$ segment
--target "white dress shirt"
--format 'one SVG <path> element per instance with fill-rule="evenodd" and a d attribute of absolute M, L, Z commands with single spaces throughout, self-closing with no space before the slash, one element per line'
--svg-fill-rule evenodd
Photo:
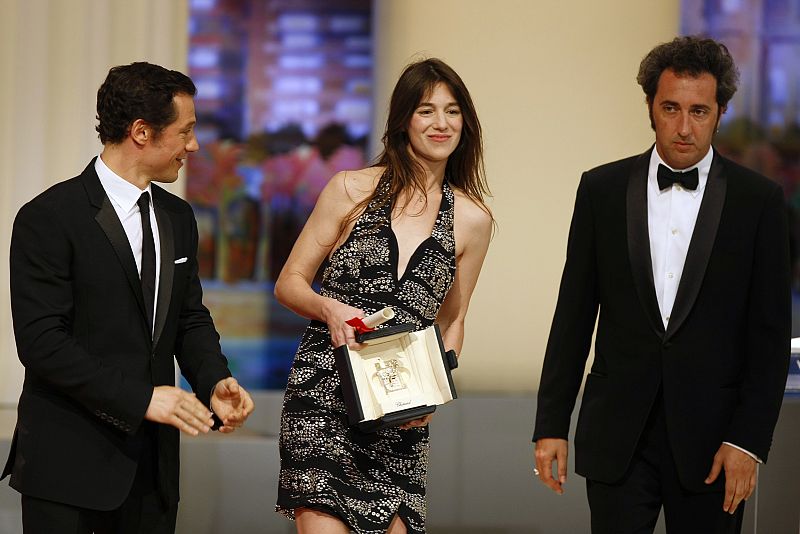
<path fill-rule="evenodd" d="M 686 169 L 671 169 L 676 171 L 690 170 L 696 167 L 699 173 L 699 184 L 695 191 L 688 190 L 677 184 L 665 190 L 660 190 L 657 181 L 657 170 L 660 163 L 666 166 L 654 147 L 651 154 L 648 177 L 647 191 L 648 213 L 648 228 L 655 289 L 662 321 L 666 329 L 671 314 L 685 262 L 686 257 L 705 189 L 713 156 L 713 149 L 709 149 L 707 155 L 695 165 Z"/>
<path fill-rule="evenodd" d="M 648 175 L 647 193 L 648 211 L 648 227 L 654 283 L 661 319 L 666 330 L 671 315 L 689 247 L 706 186 L 713 157 L 713 147 L 696 165 L 683 169 L 675 169 L 664 163 L 654 147 L 651 153 Z M 660 191 L 657 180 L 657 171 L 660 163 L 674 171 L 687 171 L 697 167 L 699 180 L 697 190 L 691 191 L 677 184 Z M 747 454 L 760 463 L 760 458 L 748 451 L 728 442 L 723 442 Z"/>
<path fill-rule="evenodd" d="M 142 246 L 142 227 L 140 210 L 137 203 L 142 193 L 146 190 L 150 195 L 150 218 L 155 246 L 156 272 L 154 307 L 153 314 L 154 318 L 157 306 L 160 272 L 160 242 L 157 222 L 152 202 L 152 192 L 149 184 L 144 191 L 117 175 L 103 162 L 102 158 L 98 156 L 95 163 L 95 169 L 100 180 L 101 184 L 113 206 L 127 236 L 136 263 L 137 269 L 141 278 Z"/>

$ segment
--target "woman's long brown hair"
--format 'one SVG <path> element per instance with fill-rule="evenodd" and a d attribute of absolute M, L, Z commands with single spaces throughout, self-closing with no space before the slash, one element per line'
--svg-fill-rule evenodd
<path fill-rule="evenodd" d="M 384 167 L 383 177 L 389 180 L 389 188 L 378 188 L 370 195 L 355 205 L 345 218 L 340 228 L 338 241 L 347 227 L 375 200 L 374 209 L 379 209 L 399 198 L 402 193 L 412 194 L 416 191 L 426 198 L 426 175 L 420 163 L 413 158 L 408 149 L 409 141 L 407 129 L 413 114 L 423 99 L 429 96 L 437 84 L 444 83 L 454 96 L 461 110 L 463 124 L 459 144 L 448 159 L 445 170 L 445 179 L 451 185 L 460 190 L 491 216 L 491 212 L 483 199 L 490 194 L 485 175 L 481 126 L 471 97 L 463 81 L 453 69 L 439 59 L 431 58 L 412 63 L 405 68 L 394 89 L 391 97 L 386 129 L 382 139 L 384 149 L 372 167 Z"/>

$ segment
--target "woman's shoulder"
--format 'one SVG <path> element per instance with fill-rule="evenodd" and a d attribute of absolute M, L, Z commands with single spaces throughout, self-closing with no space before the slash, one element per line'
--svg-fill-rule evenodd
<path fill-rule="evenodd" d="M 470 197 L 462 190 L 456 187 L 451 186 L 454 198 L 454 209 L 456 213 L 456 219 L 462 222 L 471 229 L 475 230 L 490 229 L 492 225 L 493 219 L 491 212 L 487 206 Z"/>
<path fill-rule="evenodd" d="M 323 191 L 321 197 L 331 201 L 354 205 L 362 201 L 371 195 L 374 191 L 384 171 L 384 167 L 369 167 L 364 169 L 340 171 L 336 173 L 331 179 Z"/>

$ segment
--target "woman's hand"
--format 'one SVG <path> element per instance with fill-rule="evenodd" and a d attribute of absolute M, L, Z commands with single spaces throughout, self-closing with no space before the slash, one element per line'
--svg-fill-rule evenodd
<path fill-rule="evenodd" d="M 432 419 L 433 414 L 429 414 L 417 419 L 413 420 L 399 426 L 399 428 L 403 430 L 407 430 L 416 427 L 422 427 L 427 426 Z"/>
<path fill-rule="evenodd" d="M 362 318 L 366 315 L 363 310 L 353 307 L 330 298 L 326 297 L 326 301 L 323 307 L 323 312 L 331 337 L 331 341 L 334 348 L 344 345 L 351 347 L 359 346 L 355 340 L 356 332 L 354 328 L 346 324 L 346 321 L 356 317 Z"/>

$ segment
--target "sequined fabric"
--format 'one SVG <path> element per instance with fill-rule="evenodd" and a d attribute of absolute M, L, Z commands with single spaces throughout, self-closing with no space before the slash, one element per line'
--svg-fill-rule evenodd
<path fill-rule="evenodd" d="M 394 428 L 372 433 L 364 433 L 349 427 L 327 325 L 313 320 L 304 333 L 290 373 L 282 412 L 280 442 L 281 466 L 276 511 L 294 519 L 294 509 L 300 507 L 312 508 L 337 516 L 358 534 L 384 534 L 396 513 L 400 515 L 410 533 L 425 533 L 425 492 L 429 446 L 427 427 L 402 430 Z M 396 317 L 383 326 L 413 322 L 419 330 L 431 326 L 455 276 L 455 244 L 453 234 L 453 193 L 445 182 L 439 212 L 431 235 L 414 251 L 402 276 L 398 279 L 398 245 L 390 224 L 391 206 L 371 205 L 357 221 L 347 241 L 334 252 L 324 269 L 320 294 L 362 309 L 369 314 L 388 306 L 394 309 Z M 377 187 L 388 188 L 388 181 L 382 180 Z"/>

